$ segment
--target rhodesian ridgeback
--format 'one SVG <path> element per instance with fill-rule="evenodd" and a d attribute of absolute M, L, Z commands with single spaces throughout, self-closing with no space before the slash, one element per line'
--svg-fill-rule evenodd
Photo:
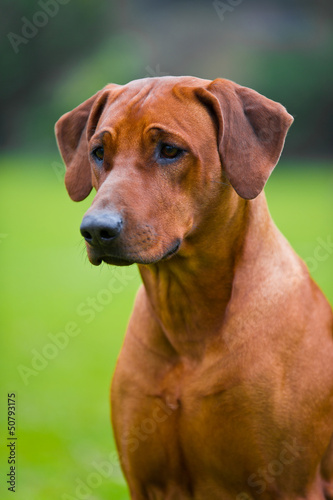
<path fill-rule="evenodd" d="M 120 460 L 133 500 L 151 500 L 316 500 L 333 499 L 333 351 L 332 310 L 320 290 L 310 277 L 307 268 L 275 226 L 268 211 L 263 188 L 281 153 L 287 132 L 293 120 L 284 107 L 252 90 L 224 79 L 206 80 L 190 77 L 165 77 L 137 80 L 123 86 L 110 84 L 75 109 L 60 118 L 56 126 L 58 145 L 67 168 L 65 182 L 70 197 L 77 202 L 86 198 L 94 186 L 97 193 L 81 224 L 91 264 L 131 265 L 138 264 L 143 283 L 138 293 L 112 383 L 111 398 L 113 428 Z"/>

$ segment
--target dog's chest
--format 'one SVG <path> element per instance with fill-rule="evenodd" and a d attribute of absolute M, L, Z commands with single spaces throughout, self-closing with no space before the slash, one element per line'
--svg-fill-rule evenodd
<path fill-rule="evenodd" d="M 114 411 L 120 414 L 114 420 L 114 424 L 124 468 L 133 471 L 140 483 L 160 486 L 174 484 L 181 485 L 184 494 L 178 498 L 193 498 L 191 491 L 194 483 L 202 492 L 202 498 L 214 498 L 214 490 L 219 491 L 233 482 L 239 480 L 238 474 L 245 474 L 239 467 L 240 463 L 246 463 L 249 473 L 258 467 L 258 457 L 261 452 L 257 445 L 258 437 L 265 427 L 269 427 L 269 423 L 260 408 L 254 408 L 255 395 L 251 394 L 236 366 L 232 368 L 228 367 L 228 377 L 222 367 L 211 362 L 201 369 L 187 369 L 181 364 L 175 366 L 162 376 L 153 378 L 147 371 L 146 376 L 141 372 L 139 384 L 129 389 L 129 381 L 122 380 L 126 387 L 123 404 L 117 404 Z M 256 413 L 257 429 L 253 428 L 253 412 Z"/>

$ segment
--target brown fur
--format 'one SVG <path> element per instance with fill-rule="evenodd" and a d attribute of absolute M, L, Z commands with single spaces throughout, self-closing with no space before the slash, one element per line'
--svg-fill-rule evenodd
<path fill-rule="evenodd" d="M 210 500 L 333 500 L 333 350 L 332 311 L 324 296 L 310 277 L 307 268 L 275 226 L 269 214 L 262 189 L 279 158 L 292 118 L 282 106 L 253 91 L 226 80 L 209 81 L 190 77 L 168 77 L 139 80 L 124 86 L 110 85 L 58 121 L 56 128 L 59 147 L 67 167 L 66 184 L 70 196 L 77 201 L 86 198 L 93 186 L 97 193 L 88 214 L 101 210 L 122 213 L 124 228 L 107 250 L 86 244 L 91 263 L 129 264 L 137 262 L 144 283 L 138 293 L 112 384 L 112 422 L 122 466 L 133 500 L 181 499 Z M 177 145 L 187 152 L 176 161 L 162 166 L 156 161 L 155 150 L 160 141 Z M 104 149 L 104 165 L 100 168 L 89 157 L 89 151 L 101 143 Z M 176 254 L 166 256 L 176 242 L 181 243 Z"/>

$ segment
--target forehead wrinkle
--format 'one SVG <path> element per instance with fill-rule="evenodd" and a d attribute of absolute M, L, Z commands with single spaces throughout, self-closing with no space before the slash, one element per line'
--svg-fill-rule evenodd
<path fill-rule="evenodd" d="M 182 142 L 188 143 L 188 140 L 187 140 L 185 135 L 176 130 L 164 125 L 161 123 L 152 123 L 148 125 L 147 125 L 143 131 L 143 136 L 148 135 L 153 135 L 162 136 L 171 135 L 177 138 Z"/>
<path fill-rule="evenodd" d="M 113 132 L 116 131 L 120 133 L 125 129 L 137 129 L 141 124 L 142 120 L 146 123 L 147 115 L 147 107 L 142 105 L 147 99 L 151 89 L 144 88 L 140 91 L 131 96 L 126 95 L 127 93 L 123 92 L 118 99 L 114 100 L 104 112 L 98 125 L 98 129 L 106 127 L 112 128 Z"/>
<path fill-rule="evenodd" d="M 134 107 L 138 104 L 142 105 L 146 101 L 150 94 L 152 90 L 152 88 L 150 87 L 143 87 L 140 91 L 133 96 L 129 102 L 130 106 L 131 104 L 133 108 Z"/>
<path fill-rule="evenodd" d="M 211 120 L 206 111 L 195 99 L 186 100 L 185 96 L 174 91 L 174 85 L 166 85 L 156 81 L 153 85 L 146 85 L 124 86 L 118 92 L 117 98 L 113 93 L 111 102 L 104 111 L 98 128 L 108 126 L 117 131 L 117 136 L 123 140 L 132 142 L 132 146 L 139 141 L 139 137 L 145 135 L 146 129 L 155 124 L 166 133 L 174 134 L 186 142 L 193 141 L 193 129 L 200 135 L 211 130 Z"/>
<path fill-rule="evenodd" d="M 148 132 L 151 128 L 155 127 L 163 130 L 163 132 L 173 134 L 186 141 L 187 142 L 193 142 L 193 138 L 198 136 L 202 137 L 204 134 L 208 134 L 213 131 L 210 118 L 200 106 L 193 102 L 189 104 L 172 106 L 169 105 L 167 110 L 161 109 L 160 111 L 156 105 L 153 111 L 150 115 L 145 131 Z"/>
<path fill-rule="evenodd" d="M 115 111 L 116 115 L 124 115 L 129 116 L 133 111 L 136 112 L 143 108 L 146 101 L 149 97 L 153 89 L 151 86 L 145 86 L 139 89 L 131 88 L 124 88 L 120 95 L 118 99 L 114 100 L 111 104 Z"/>

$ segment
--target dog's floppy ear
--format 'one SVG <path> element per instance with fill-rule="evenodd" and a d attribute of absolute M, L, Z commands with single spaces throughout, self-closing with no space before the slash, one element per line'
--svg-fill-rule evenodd
<path fill-rule="evenodd" d="M 66 167 L 65 183 L 69 196 L 75 201 L 80 201 L 86 198 L 89 194 L 92 188 L 92 180 L 89 159 L 87 131 L 87 124 L 89 119 L 89 128 L 95 127 L 104 107 L 108 96 L 108 92 L 105 88 L 71 111 L 63 115 L 57 122 L 55 126 L 55 130 L 58 146 Z"/>
<path fill-rule="evenodd" d="M 277 163 L 281 154 L 288 129 L 293 122 L 293 118 L 282 105 L 267 98 L 251 89 L 240 86 L 228 80 L 216 79 L 205 88 L 198 89 L 200 99 L 211 107 L 217 119 L 219 131 L 218 147 L 223 169 L 232 186 L 243 199 L 253 199 L 261 192 L 272 171 Z"/>

